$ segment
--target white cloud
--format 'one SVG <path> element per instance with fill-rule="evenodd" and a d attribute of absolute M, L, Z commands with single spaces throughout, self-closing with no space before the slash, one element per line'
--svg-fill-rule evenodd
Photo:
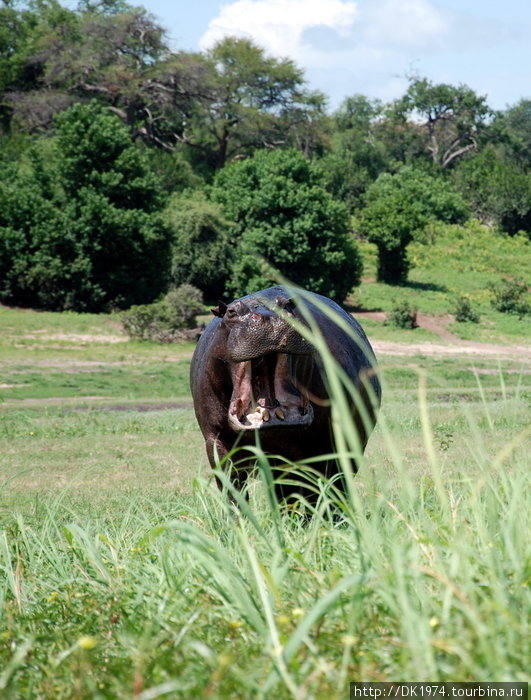
<path fill-rule="evenodd" d="M 250 38 L 272 55 L 292 58 L 303 70 L 312 87 L 320 89 L 332 98 L 332 106 L 345 96 L 358 92 L 386 100 L 401 95 L 407 84 L 404 75 L 414 69 L 434 80 L 442 80 L 442 75 L 433 74 L 430 67 L 437 63 L 437 57 L 446 56 L 446 65 L 451 64 L 460 76 L 455 82 L 466 81 L 465 67 L 470 64 L 462 59 L 473 47 L 491 50 L 498 42 L 503 42 L 505 30 L 494 22 L 483 17 L 446 8 L 437 0 L 236 0 L 223 5 L 200 40 L 200 49 L 207 49 L 222 38 L 229 35 Z"/>
<path fill-rule="evenodd" d="M 345 0 L 238 0 L 222 7 L 219 15 L 210 22 L 208 30 L 200 39 L 200 47 L 205 50 L 224 37 L 230 35 L 251 38 L 273 55 L 292 58 L 298 61 L 303 60 L 305 52 L 302 39 L 305 31 L 317 27 L 324 27 L 343 36 L 349 33 L 357 16 L 357 3 Z"/>

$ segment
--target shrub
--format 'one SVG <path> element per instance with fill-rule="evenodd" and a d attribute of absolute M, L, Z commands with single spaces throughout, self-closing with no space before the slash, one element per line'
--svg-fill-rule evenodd
<path fill-rule="evenodd" d="M 190 338 L 194 334 L 186 333 L 187 329 L 193 329 L 197 324 L 195 316 L 203 310 L 202 293 L 191 285 L 182 285 L 171 291 L 160 301 L 152 304 L 135 306 L 125 312 L 121 316 L 123 327 L 126 333 L 132 338 L 140 340 L 150 340 L 160 342 L 176 342 Z"/>
<path fill-rule="evenodd" d="M 169 260 L 169 234 L 161 220 L 160 211 L 163 204 L 158 184 L 142 153 L 118 118 L 95 104 L 77 105 L 56 118 L 56 138 L 50 143 L 39 141 L 29 155 L 29 162 L 23 167 L 0 173 L 0 271 L 0 299 L 6 303 L 52 310 L 101 311 L 152 301 L 167 289 Z"/>
<path fill-rule="evenodd" d="M 420 238 L 431 221 L 441 221 L 449 223 L 462 223 L 469 217 L 469 211 L 461 196 L 445 181 L 405 165 L 394 175 L 387 173 L 380 175 L 367 191 L 360 224 L 361 231 L 378 249 L 378 263 L 377 276 L 378 280 L 390 284 L 403 284 L 407 279 L 409 264 L 406 248 L 411 241 Z"/>
<path fill-rule="evenodd" d="M 387 318 L 387 324 L 404 329 L 413 329 L 418 327 L 417 318 L 417 309 L 412 308 L 408 302 L 404 300 L 396 305 L 389 314 Z"/>
<path fill-rule="evenodd" d="M 455 317 L 455 320 L 459 322 L 467 322 L 478 323 L 480 320 L 480 314 L 473 308 L 469 297 L 461 295 L 456 298 L 453 312 Z"/>
<path fill-rule="evenodd" d="M 491 305 L 498 311 L 517 315 L 521 317 L 531 313 L 531 305 L 529 301 L 529 294 L 528 285 L 522 280 L 503 280 L 502 282 L 489 284 L 489 288 L 492 294 Z"/>
<path fill-rule="evenodd" d="M 189 284 L 199 288 L 207 299 L 216 300 L 223 299 L 227 280 L 230 276 L 233 249 L 229 237 L 229 224 L 223 216 L 220 205 L 199 198 L 191 199 L 179 195 L 172 197 L 164 213 L 164 221 L 172 233 L 170 278 L 173 285 Z"/>
<path fill-rule="evenodd" d="M 479 221 L 490 223 L 494 222 L 503 231 L 513 236 L 522 231 L 526 232 L 527 237 L 531 238 L 531 175 L 516 162 L 503 157 L 493 146 L 487 148 L 472 158 L 464 161 L 454 173 L 454 179 L 457 186 L 470 203 Z"/>
<path fill-rule="evenodd" d="M 264 274 L 264 262 L 295 283 L 341 302 L 360 281 L 362 262 L 355 242 L 349 230 L 349 215 L 344 205 L 336 200 L 324 189 L 322 172 L 305 159 L 303 155 L 294 150 L 259 151 L 251 158 L 231 163 L 217 174 L 212 191 L 212 199 L 222 204 L 227 217 L 232 220 L 231 237 L 234 242 L 235 261 L 227 289 L 237 297 L 271 285 L 271 278 Z"/>

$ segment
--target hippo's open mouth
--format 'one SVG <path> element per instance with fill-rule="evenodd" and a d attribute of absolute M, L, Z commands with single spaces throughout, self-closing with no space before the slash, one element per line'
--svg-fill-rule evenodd
<path fill-rule="evenodd" d="M 303 377 L 311 368 L 312 360 L 310 356 L 291 356 L 284 353 L 272 353 L 252 359 L 232 364 L 233 391 L 229 408 L 229 423 L 235 431 L 309 425 L 313 420 L 313 409 L 308 397 L 308 393 L 304 387 L 307 383 L 295 378 L 293 364 L 297 362 L 297 377 Z"/>

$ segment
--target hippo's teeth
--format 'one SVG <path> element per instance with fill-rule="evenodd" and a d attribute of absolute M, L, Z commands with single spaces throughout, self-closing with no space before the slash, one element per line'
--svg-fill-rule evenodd
<path fill-rule="evenodd" d="M 282 408 L 278 407 L 275 412 L 276 417 L 280 420 L 285 420 L 285 414 Z"/>
<path fill-rule="evenodd" d="M 268 422 L 270 419 L 270 413 L 268 409 L 264 409 L 262 415 L 263 420 L 264 422 Z"/>

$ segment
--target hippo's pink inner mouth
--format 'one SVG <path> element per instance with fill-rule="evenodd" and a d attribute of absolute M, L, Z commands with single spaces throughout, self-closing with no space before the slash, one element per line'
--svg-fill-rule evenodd
<path fill-rule="evenodd" d="M 291 373 L 287 353 L 272 353 L 253 359 L 232 364 L 233 392 L 229 408 L 229 423 L 233 429 L 239 431 L 246 430 L 307 425 L 313 421 L 313 409 L 302 382 L 297 381 L 297 388 Z M 303 371 L 310 367 L 311 360 L 310 356 L 298 356 L 296 360 Z"/>

